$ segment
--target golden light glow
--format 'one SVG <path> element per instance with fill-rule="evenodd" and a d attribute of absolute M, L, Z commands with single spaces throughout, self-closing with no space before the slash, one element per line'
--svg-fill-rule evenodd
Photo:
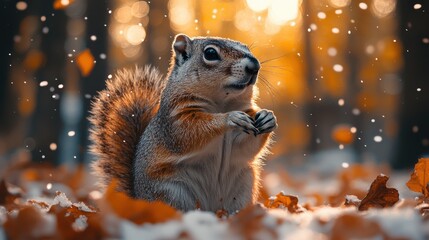
<path fill-rule="evenodd" d="M 283 25 L 287 23 L 288 21 L 296 19 L 298 15 L 299 10 L 300 0 L 272 0 L 272 2 L 268 12 L 268 20 L 272 23 L 278 25 Z"/>
<path fill-rule="evenodd" d="M 388 15 L 393 12 L 396 6 L 396 1 L 394 0 L 374 0 L 372 3 L 371 7 L 372 13 L 376 16 L 380 18 L 386 17 Z"/>
<path fill-rule="evenodd" d="M 246 9 L 244 10 L 242 10 L 236 13 L 235 18 L 235 22 L 234 20 L 235 27 L 241 31 L 248 31 L 252 29 L 255 23 L 254 19 L 252 17 L 252 13 L 250 10 Z"/>
<path fill-rule="evenodd" d="M 146 32 L 144 28 L 142 26 L 138 25 L 133 25 L 129 27 L 126 32 L 126 39 L 130 44 L 134 45 L 138 45 L 143 42 L 146 36 Z"/>
<path fill-rule="evenodd" d="M 271 23 L 273 22 L 267 21 L 265 22 L 264 33 L 266 33 L 268 35 L 273 35 L 278 33 L 281 29 L 282 28 L 278 25 Z"/>
<path fill-rule="evenodd" d="M 256 12 L 260 12 L 266 10 L 271 4 L 272 0 L 247 0 L 246 2 L 249 8 L 254 11 Z"/>
<path fill-rule="evenodd" d="M 131 20 L 133 15 L 132 14 L 132 8 L 126 5 L 125 5 L 115 10 L 114 15 L 115 20 L 121 23 L 127 23 Z"/>
<path fill-rule="evenodd" d="M 149 6 L 147 2 L 143 1 L 139 1 L 132 4 L 131 10 L 133 15 L 134 16 L 138 18 L 146 17 L 149 12 Z"/>
<path fill-rule="evenodd" d="M 125 48 L 122 49 L 122 53 L 128 58 L 132 59 L 138 57 L 141 53 L 142 48 L 140 47 L 142 46 L 138 45 L 136 46 L 132 46 Z"/>
<path fill-rule="evenodd" d="M 169 15 L 172 25 L 174 29 L 179 31 L 188 24 L 192 22 L 194 18 L 194 12 L 191 10 L 195 8 L 193 7 L 190 0 L 170 0 L 169 5 Z"/>
<path fill-rule="evenodd" d="M 339 7 L 339 8 L 347 6 L 350 4 L 351 0 L 330 0 L 330 4 L 335 7 Z"/>

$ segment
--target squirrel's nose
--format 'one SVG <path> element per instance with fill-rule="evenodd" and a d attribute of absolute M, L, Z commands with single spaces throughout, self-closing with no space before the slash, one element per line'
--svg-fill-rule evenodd
<path fill-rule="evenodd" d="M 249 60 L 247 64 L 246 63 L 245 71 L 249 74 L 257 74 L 260 68 L 260 65 L 257 59 L 253 57 L 247 57 L 248 61 Z"/>

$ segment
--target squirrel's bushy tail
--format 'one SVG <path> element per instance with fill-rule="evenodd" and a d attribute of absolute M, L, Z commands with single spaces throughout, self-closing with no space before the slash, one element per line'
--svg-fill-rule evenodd
<path fill-rule="evenodd" d="M 132 196 L 133 188 L 133 163 L 138 142 L 149 122 L 154 116 L 158 110 L 161 94 L 165 86 L 165 82 L 163 78 L 156 69 L 147 66 L 143 68 L 136 67 L 134 70 L 119 70 L 113 78 L 106 81 L 106 89 L 100 92 L 93 102 L 91 112 L 89 119 L 92 124 L 90 131 L 90 139 L 92 140 L 91 151 L 96 155 L 96 160 L 92 166 L 95 173 L 99 178 L 102 185 L 108 185 L 113 178 L 118 180 L 118 190 L 122 191 Z"/>

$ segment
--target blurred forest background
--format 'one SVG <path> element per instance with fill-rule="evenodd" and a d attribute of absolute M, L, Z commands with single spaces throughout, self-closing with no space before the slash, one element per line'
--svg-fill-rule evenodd
<path fill-rule="evenodd" d="M 94 1 L 76 0 L 32 0 L 22 1 L 2 0 L 0 19 L 0 168 L 17 154 L 28 154 L 33 161 L 73 165 L 93 161 L 87 149 L 89 143 L 87 118 L 91 100 L 118 68 L 152 64 L 165 73 L 169 64 L 171 42 L 176 33 L 184 33 L 190 36 L 217 36 L 235 39 L 247 44 L 262 63 L 259 83 L 262 108 L 273 109 L 277 116 L 279 125 L 268 166 L 299 166 L 310 163 L 319 166 L 332 159 L 339 159 L 340 167 L 347 167 L 349 163 L 369 161 L 388 164 L 396 168 L 412 167 L 419 157 L 429 154 L 429 13 L 429 2 L 409 0 L 242 0 L 153 0 L 149 1 L 127 0 Z"/>

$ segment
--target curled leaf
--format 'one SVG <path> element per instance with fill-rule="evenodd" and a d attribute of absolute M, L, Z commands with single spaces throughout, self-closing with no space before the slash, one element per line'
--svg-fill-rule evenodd
<path fill-rule="evenodd" d="M 277 234 L 274 230 L 267 227 L 264 227 L 263 222 L 264 218 L 267 216 L 267 212 L 264 208 L 259 205 L 249 205 L 249 206 L 239 211 L 239 213 L 229 218 L 229 224 L 233 229 L 235 231 L 245 239 L 255 239 L 256 234 L 262 234 L 259 236 L 264 236 L 268 239 L 276 239 L 278 238 Z"/>
<path fill-rule="evenodd" d="M 425 198 L 429 198 L 429 158 L 421 158 L 415 166 L 414 171 L 411 175 L 409 180 L 406 184 L 408 188 L 412 191 L 416 192 L 421 193 L 423 194 Z"/>
<path fill-rule="evenodd" d="M 362 216 L 354 214 L 345 214 L 338 217 L 335 221 L 331 231 L 331 239 L 345 240 L 348 239 L 384 239 L 386 235 L 383 230 L 377 222 L 372 220 L 364 219 Z"/>
<path fill-rule="evenodd" d="M 302 212 L 302 208 L 298 203 L 298 198 L 295 196 L 289 195 L 285 195 L 282 191 L 275 196 L 276 197 L 271 197 L 265 202 L 265 206 L 268 208 L 287 208 L 290 213 L 297 213 Z"/>
<path fill-rule="evenodd" d="M 379 208 L 390 207 L 394 205 L 395 203 L 399 201 L 399 195 L 398 191 L 394 188 L 389 188 L 385 186 L 389 178 L 387 176 L 380 174 L 372 183 L 368 192 L 364 199 L 362 199 L 361 203 L 358 209 L 360 211 L 364 211 L 370 208 Z"/>
<path fill-rule="evenodd" d="M 150 202 L 142 200 L 137 199 L 133 199 L 129 197 L 124 193 L 116 191 L 117 181 L 113 181 L 109 186 L 107 190 L 103 199 L 107 206 L 109 210 L 113 211 L 115 214 L 121 218 L 127 219 L 137 224 L 148 223 L 158 223 L 167 221 L 179 217 L 180 213 L 175 209 L 168 205 L 162 202 L 158 201 Z"/>

